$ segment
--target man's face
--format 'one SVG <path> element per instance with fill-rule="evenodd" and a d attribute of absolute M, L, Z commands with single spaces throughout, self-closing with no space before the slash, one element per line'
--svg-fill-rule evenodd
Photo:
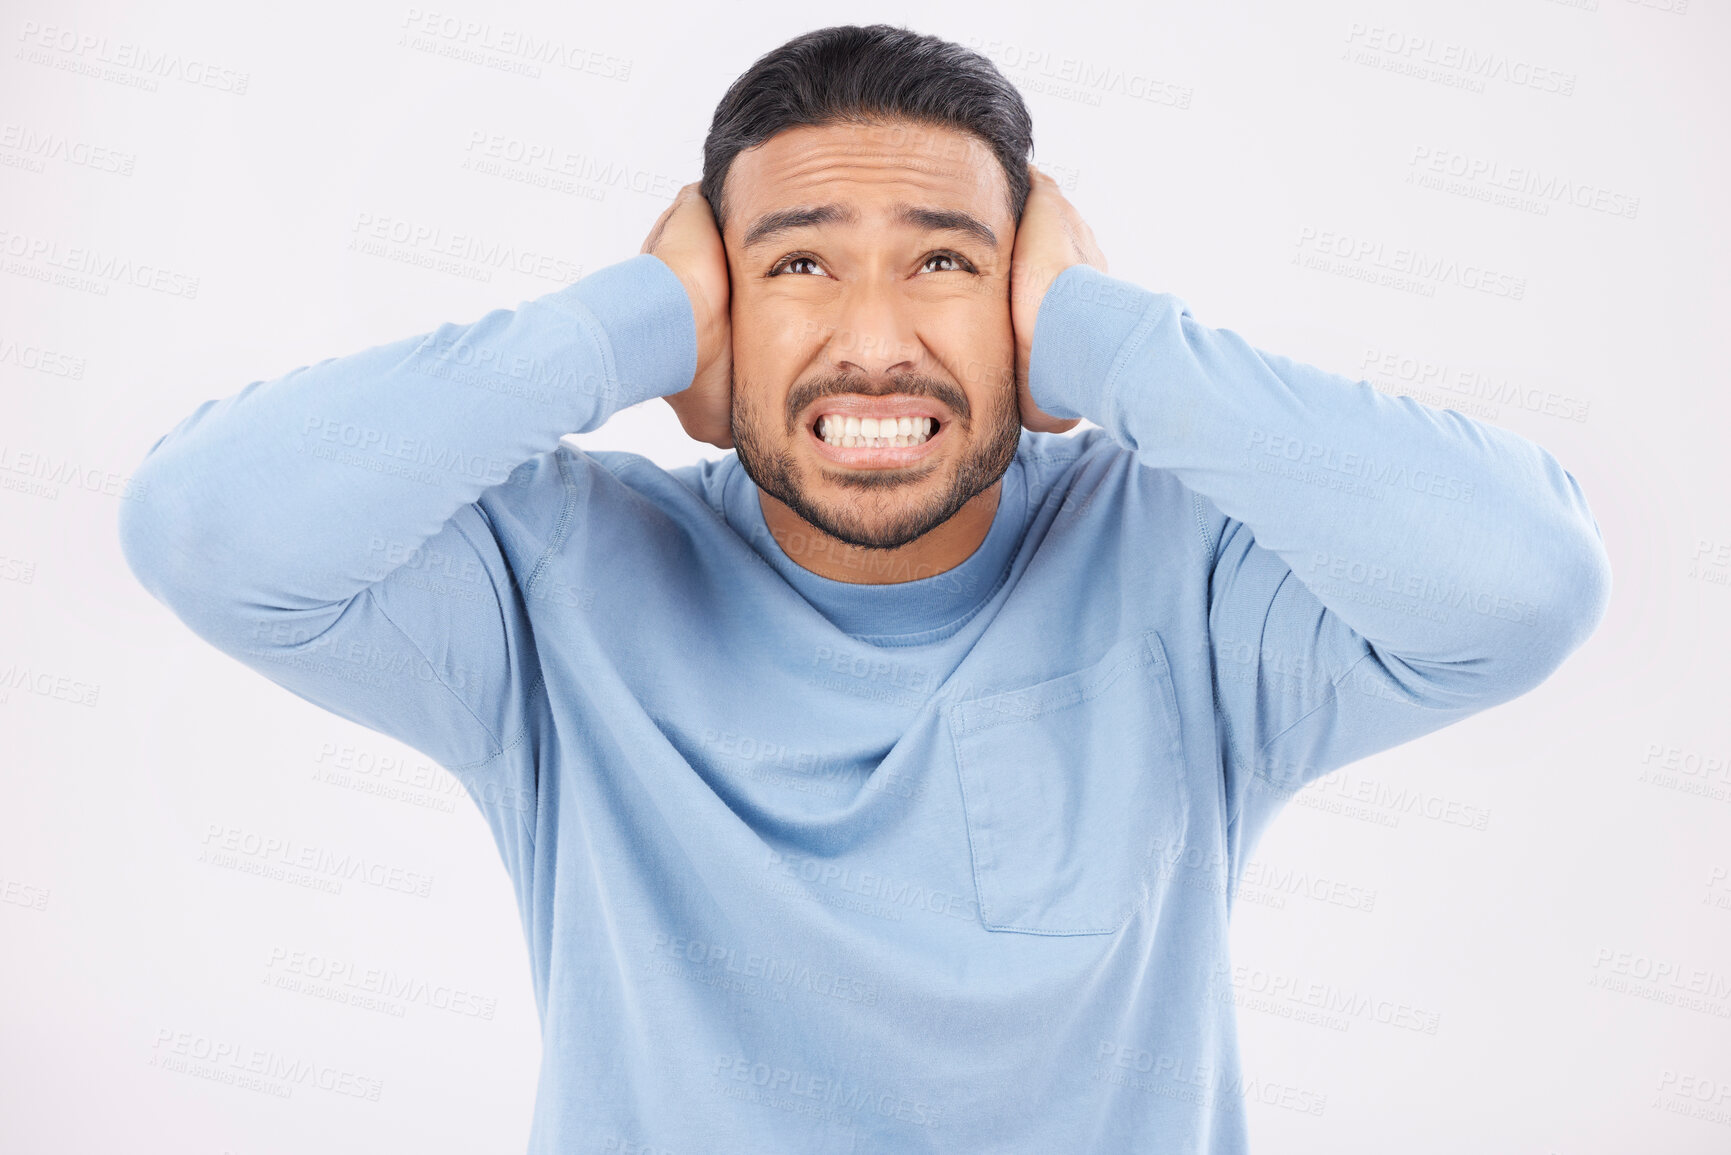
<path fill-rule="evenodd" d="M 737 156 L 727 177 L 724 239 L 731 273 L 733 391 L 732 432 L 742 467 L 757 485 L 817 528 L 851 545 L 892 549 L 921 537 L 999 479 L 1012 461 L 1020 433 L 1007 281 L 1015 228 L 1004 170 L 983 140 L 958 130 L 894 121 L 877 125 L 840 124 L 789 129 Z"/>

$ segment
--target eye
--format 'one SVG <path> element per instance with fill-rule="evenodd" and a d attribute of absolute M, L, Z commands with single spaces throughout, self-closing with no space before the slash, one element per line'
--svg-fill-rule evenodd
<path fill-rule="evenodd" d="M 922 271 L 930 272 L 961 271 L 974 272 L 974 266 L 959 254 L 949 251 L 938 251 L 927 256 L 922 264 Z M 933 267 L 934 262 L 942 263 L 942 267 Z"/>
<path fill-rule="evenodd" d="M 800 275 L 820 275 L 827 276 L 812 256 L 799 254 L 791 254 L 778 261 L 766 275 L 774 276 L 790 272 Z"/>

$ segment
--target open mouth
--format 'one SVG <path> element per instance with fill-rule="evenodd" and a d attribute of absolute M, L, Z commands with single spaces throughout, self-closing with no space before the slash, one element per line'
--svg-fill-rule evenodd
<path fill-rule="evenodd" d="M 879 418 L 837 414 L 824 414 L 814 424 L 814 434 L 828 445 L 844 448 L 894 448 L 914 446 L 923 443 L 936 433 L 939 422 L 933 417 L 887 417 Z"/>
<path fill-rule="evenodd" d="M 903 466 L 928 456 L 944 438 L 950 422 L 936 413 L 937 406 L 918 397 L 834 397 L 818 404 L 816 414 L 806 427 L 819 456 L 838 465 L 868 468 Z"/>

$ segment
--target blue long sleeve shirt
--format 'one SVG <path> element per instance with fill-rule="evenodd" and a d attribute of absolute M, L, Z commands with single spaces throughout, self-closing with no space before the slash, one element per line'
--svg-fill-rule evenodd
<path fill-rule="evenodd" d="M 836 581 L 805 571 L 768 534 L 755 488 L 732 454 L 683 469 L 561 443 L 626 406 L 685 388 L 696 366 L 695 322 L 679 280 L 647 254 L 478 320 L 314 364 L 203 404 L 150 448 L 119 526 L 125 557 L 143 585 L 204 639 L 299 696 L 429 754 L 458 777 L 491 829 L 520 906 L 544 1044 L 530 1148 L 536 1153 L 1244 1152 L 1247 1099 L 1321 1111 L 1309 1089 L 1241 1072 L 1228 967 L 1228 926 L 1238 874 L 1265 825 L 1297 788 L 1332 770 L 1532 689 L 1586 639 L 1603 614 L 1611 582 L 1599 532 L 1576 481 L 1547 452 L 1514 434 L 1273 355 L 1195 321 L 1182 301 L 1079 266 L 1060 275 L 1039 310 L 1029 387 L 1043 410 L 1099 424 L 1070 437 L 1024 432 L 984 544 L 950 572 L 880 585 Z"/>

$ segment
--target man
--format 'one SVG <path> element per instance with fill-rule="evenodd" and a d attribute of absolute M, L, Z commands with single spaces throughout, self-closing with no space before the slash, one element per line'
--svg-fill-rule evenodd
<path fill-rule="evenodd" d="M 119 529 L 129 563 L 146 587 L 206 639 L 302 697 L 414 746 L 451 768 L 484 813 L 517 891 L 544 1036 L 533 1150 L 719 1152 L 1243 1152 L 1244 1094 L 1226 965 L 1233 884 L 1259 833 L 1291 793 L 1325 772 L 1515 697 L 1543 681 L 1596 627 L 1609 595 L 1607 558 L 1580 488 L 1548 453 L 1515 435 L 1278 357 L 1195 320 L 1178 298 L 1110 278 L 1090 230 L 1028 158 L 1032 124 L 1016 92 L 984 58 L 944 41 L 876 25 L 823 29 L 769 52 L 724 95 L 706 143 L 702 186 L 684 189 L 635 256 L 512 310 L 313 365 L 202 405 L 151 449 Z M 627 405 L 665 396 L 692 437 L 737 452 L 685 469 L 559 444 Z"/>

